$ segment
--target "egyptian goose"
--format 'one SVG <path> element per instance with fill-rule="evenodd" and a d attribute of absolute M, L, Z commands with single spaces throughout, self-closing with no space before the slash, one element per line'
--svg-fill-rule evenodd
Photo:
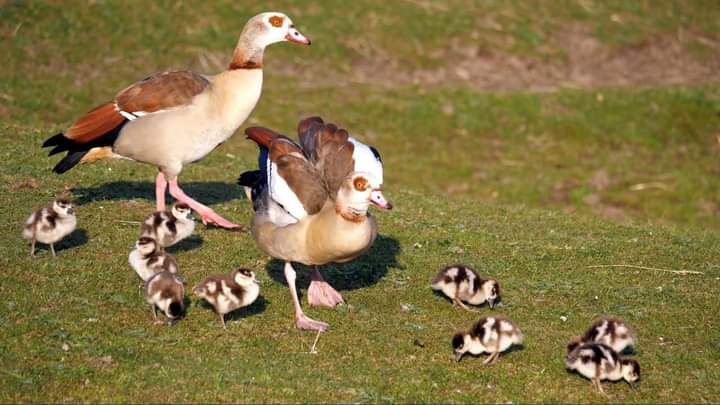
<path fill-rule="evenodd" d="M 159 171 L 156 181 L 156 203 L 158 212 L 165 210 L 165 192 L 168 186 L 170 193 L 176 200 L 186 203 L 201 215 L 203 222 L 227 228 L 241 227 L 221 217 L 208 207 L 187 196 L 178 186 L 178 177 L 184 165 L 199 161 L 232 135 L 248 117 L 258 102 L 261 92 L 263 77 L 262 69 L 264 49 L 270 44 L 285 41 L 309 45 L 310 41 L 296 29 L 289 17 L 279 12 L 266 12 L 251 18 L 241 33 L 231 62 L 227 70 L 214 76 L 207 76 L 191 71 L 170 71 L 154 74 L 120 91 L 114 99 L 97 107 L 78 119 L 69 129 L 46 140 L 42 147 L 53 147 L 49 155 L 67 151 L 66 156 L 52 169 L 57 173 L 63 173 L 80 163 L 86 163 L 106 158 L 125 158 L 157 166 Z"/>
<path fill-rule="evenodd" d="M 610 317 L 605 317 L 595 321 L 585 333 L 581 336 L 574 337 L 568 346 L 568 353 L 576 347 L 583 343 L 602 343 L 610 347 L 617 353 L 621 353 L 627 348 L 637 344 L 637 338 L 633 328 L 622 319 Z"/>
<path fill-rule="evenodd" d="M 166 211 L 158 211 L 150 215 L 146 219 L 141 225 L 141 237 L 151 237 L 156 241 L 160 250 L 164 248 L 175 244 L 191 235 L 195 226 L 195 222 L 192 216 L 192 211 L 188 205 L 184 203 L 174 203 L 169 213 Z"/>
<path fill-rule="evenodd" d="M 170 254 L 163 251 L 153 238 L 147 237 L 140 237 L 136 243 L 135 247 L 129 255 L 128 260 L 131 266 L 142 280 L 146 281 L 156 273 L 163 271 L 167 271 L 171 273 L 177 273 L 177 263 L 174 257 Z"/>
<path fill-rule="evenodd" d="M 54 244 L 75 230 L 77 222 L 73 207 L 69 200 L 62 198 L 57 198 L 50 206 L 38 209 L 29 216 L 25 223 L 22 235 L 25 239 L 31 240 L 31 256 L 35 257 L 35 248 L 36 242 L 49 244 L 52 254 L 55 258 L 56 254 L 54 248 Z"/>
<path fill-rule="evenodd" d="M 455 360 L 459 362 L 462 358 L 464 354 L 469 353 L 473 355 L 478 355 L 486 352 L 491 354 L 482 364 L 491 364 L 495 362 L 500 353 L 508 349 L 513 345 L 522 343 L 523 339 L 523 335 L 518 327 L 510 320 L 506 318 L 494 316 L 488 316 L 480 319 L 469 331 L 457 333 L 452 340 L 452 344 L 455 355 Z"/>
<path fill-rule="evenodd" d="M 344 301 L 341 295 L 322 279 L 317 266 L 333 262 L 348 262 L 369 249 L 377 235 L 377 222 L 368 212 L 370 204 L 387 209 L 393 208 L 382 193 L 383 173 L 382 162 L 377 151 L 350 136 L 346 131 L 315 116 L 299 122 L 298 130 L 300 141 L 299 145 L 287 137 L 261 127 L 248 128 L 245 132 L 260 148 L 259 171 L 244 172 L 238 182 L 250 190 L 255 212 L 251 227 L 253 236 L 260 248 L 270 256 L 285 261 L 284 272 L 292 297 L 295 311 L 295 323 L 298 328 L 325 331 L 329 326 L 325 323 L 311 319 L 304 314 L 298 299 L 295 283 L 296 273 L 290 262 L 296 262 L 315 267 L 311 274 L 308 301 L 310 305 L 332 307 Z"/>
<path fill-rule="evenodd" d="M 199 297 L 204 299 L 213 306 L 215 312 L 219 315 L 224 329 L 227 330 L 224 315 L 237 309 L 251 305 L 258 298 L 260 289 L 254 272 L 247 269 L 240 268 L 235 270 L 230 277 L 220 274 L 210 276 L 200 283 L 193 287 L 193 293 Z"/>
<path fill-rule="evenodd" d="M 496 301 L 500 299 L 500 287 L 497 281 L 492 279 L 482 279 L 472 268 L 462 265 L 452 265 L 444 268 L 434 277 L 431 283 L 431 287 L 436 291 L 440 291 L 448 297 L 453 300 L 453 305 L 458 305 L 464 309 L 473 311 L 462 302 L 464 301 L 472 305 L 480 305 L 487 301 L 492 310 Z"/>
<path fill-rule="evenodd" d="M 145 297 L 146 301 L 151 307 L 154 319 L 157 319 L 157 308 L 160 308 L 166 316 L 171 322 L 179 318 L 184 309 L 184 285 L 183 281 L 177 273 L 172 273 L 167 271 L 164 271 L 153 274 L 145 283 Z"/>
<path fill-rule="evenodd" d="M 569 352 L 565 361 L 567 369 L 576 371 L 583 376 L 591 380 L 594 387 L 605 396 L 605 394 L 600 381 L 604 380 L 617 381 L 623 379 L 630 385 L 640 378 L 640 365 L 635 359 L 622 357 L 610 347 L 604 344 L 592 342 L 579 345 Z"/>

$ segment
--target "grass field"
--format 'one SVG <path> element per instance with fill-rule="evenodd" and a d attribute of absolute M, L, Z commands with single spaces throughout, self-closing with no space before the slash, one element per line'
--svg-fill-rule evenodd
<path fill-rule="evenodd" d="M 637 329 L 640 342 L 635 351 L 644 375 L 634 391 L 624 384 L 610 384 L 605 388 L 616 402 L 720 402 L 720 353 L 720 260 L 720 4 L 710 1 L 649 1 L 437 2 L 416 0 L 388 2 L 154 2 L 126 1 L 28 2 L 0 1 L 0 180 L 2 276 L 0 283 L 0 402 L 606 402 L 585 379 L 564 370 L 564 344 L 599 315 L 622 316 Z M 334 310 L 307 309 L 310 316 L 330 322 L 332 329 L 320 338 L 317 355 L 307 353 L 316 335 L 292 328 L 292 306 L 279 264 L 263 254 L 248 235 L 199 226 L 197 234 L 173 250 L 188 284 L 241 265 L 255 269 L 264 282 L 258 303 L 233 315 L 225 332 L 211 311 L 193 297 L 185 318 L 173 327 L 154 326 L 126 257 L 137 235 L 136 226 L 121 221 L 139 221 L 154 209 L 154 168 L 119 160 L 78 167 L 60 177 L 49 172 L 54 162 L 39 147 L 44 139 L 68 126 L 74 118 L 149 73 L 175 66 L 213 73 L 225 67 L 242 26 L 251 15 L 267 9 L 284 10 L 314 43 L 310 48 L 276 44 L 266 52 L 264 95 L 247 125 L 263 125 L 292 134 L 298 119 L 313 114 L 340 124 L 382 152 L 386 168 L 385 191 L 397 208 L 377 214 L 382 235 L 368 254 L 345 266 L 328 266 L 322 271 L 349 303 Z M 440 267 L 461 261 L 500 281 L 504 294 L 502 306 L 491 312 L 511 317 L 526 334 L 526 343 L 487 368 L 476 357 L 453 363 L 450 340 L 455 330 L 468 328 L 480 315 L 457 310 L 429 289 L 429 280 Z M 188 192 L 234 221 L 249 222 L 253 211 L 234 179 L 256 163 L 256 148 L 239 133 L 200 163 L 186 167 L 180 179 Z M 45 250 L 32 260 L 20 226 L 32 209 L 44 205 L 67 186 L 79 211 L 79 230 L 60 244 L 57 260 Z M 617 264 L 702 272 L 689 275 L 646 269 L 590 266 Z"/>

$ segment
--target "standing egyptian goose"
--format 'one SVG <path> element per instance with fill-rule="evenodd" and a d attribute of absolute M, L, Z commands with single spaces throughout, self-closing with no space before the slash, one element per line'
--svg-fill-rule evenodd
<path fill-rule="evenodd" d="M 166 247 L 171 246 L 186 238 L 192 234 L 195 224 L 190 207 L 184 203 L 174 203 L 169 213 L 166 211 L 157 211 L 147 217 L 145 221 L 141 224 L 141 231 L 140 236 L 153 238 L 157 243 L 160 250 Z"/>
<path fill-rule="evenodd" d="M 251 195 L 255 212 L 252 222 L 252 234 L 259 247 L 270 256 L 285 261 L 284 273 L 292 296 L 295 312 L 295 320 L 297 328 L 324 331 L 329 327 L 326 323 L 311 319 L 304 314 L 298 299 L 295 283 L 296 273 L 290 262 L 296 262 L 315 267 L 311 275 L 311 282 L 308 292 L 309 305 L 332 307 L 343 301 L 341 295 L 322 279 L 317 266 L 333 262 L 348 262 L 369 249 L 377 235 L 377 222 L 368 212 L 370 204 L 387 209 L 393 208 L 382 193 L 383 171 L 382 162 L 377 151 L 349 136 L 347 131 L 316 117 L 311 117 L 300 122 L 298 128 L 300 146 L 289 138 L 264 128 L 256 127 L 246 129 L 246 135 L 260 146 L 259 171 L 245 172 L 240 176 L 239 183 L 252 190 Z"/>
<path fill-rule="evenodd" d="M 160 170 L 156 179 L 156 203 L 158 212 L 165 210 L 165 192 L 168 186 L 171 195 L 180 202 L 186 203 L 201 215 L 203 222 L 227 228 L 241 227 L 217 215 L 213 210 L 189 197 L 180 189 L 177 179 L 184 165 L 201 160 L 220 144 L 228 139 L 243 123 L 254 109 L 261 94 L 263 78 L 262 68 L 264 49 L 270 44 L 285 41 L 309 45 L 310 41 L 298 31 L 287 16 L 278 12 L 266 12 L 251 18 L 241 33 L 231 62 L 227 70 L 214 76 L 207 76 L 191 71 L 170 71 L 154 74 L 120 91 L 114 99 L 95 108 L 77 120 L 69 129 L 46 140 L 42 147 L 53 147 L 49 155 L 67 151 L 66 156 L 52 169 L 57 173 L 63 173 L 80 163 L 92 162 L 104 158 L 125 158 L 157 166 Z"/>
<path fill-rule="evenodd" d="M 36 242 L 49 244 L 53 256 L 57 256 L 54 249 L 54 244 L 75 230 L 77 222 L 74 210 L 70 201 L 64 198 L 58 198 L 50 206 L 39 209 L 33 212 L 28 218 L 25 223 L 22 234 L 25 239 L 31 240 L 31 256 L 35 257 L 35 248 Z"/>

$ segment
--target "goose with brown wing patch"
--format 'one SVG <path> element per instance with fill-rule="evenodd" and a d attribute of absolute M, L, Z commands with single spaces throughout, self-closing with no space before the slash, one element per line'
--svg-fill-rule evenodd
<path fill-rule="evenodd" d="M 270 256 L 285 261 L 284 275 L 288 283 L 295 310 L 295 323 L 298 328 L 324 331 L 328 328 L 328 324 L 307 317 L 302 310 L 295 285 L 296 275 L 292 261 L 316 267 L 310 274 L 311 282 L 308 291 L 308 303 L 313 306 L 333 307 L 343 302 L 342 296 L 323 279 L 317 267 L 324 264 L 348 262 L 368 250 L 377 236 L 377 222 L 368 210 L 371 205 L 386 209 L 393 208 L 382 193 L 383 165 L 377 150 L 360 142 L 344 130 L 317 117 L 302 120 L 298 126 L 300 144 L 267 128 L 256 127 L 246 129 L 246 135 L 260 147 L 259 166 L 261 170 L 242 173 L 239 182 L 251 196 L 255 212 L 252 222 L 252 234 L 259 247 Z"/>
<path fill-rule="evenodd" d="M 64 173 L 79 163 L 87 163 L 106 158 L 124 158 L 156 166 L 159 170 L 156 180 L 156 211 L 165 211 L 165 194 L 167 189 L 176 200 L 187 204 L 200 214 L 203 223 L 212 223 L 225 228 L 241 227 L 223 218 L 211 209 L 186 195 L 178 184 L 178 176 L 186 165 L 199 161 L 234 134 L 253 111 L 261 95 L 263 80 L 263 58 L 266 47 L 275 43 L 288 41 L 309 46 L 310 40 L 301 34 L 287 15 L 277 12 L 265 12 L 252 17 L 242 30 L 227 70 L 213 76 L 207 76 L 193 71 L 167 71 L 150 75 L 120 91 L 112 100 L 102 104 L 81 117 L 65 131 L 47 139 L 42 146 L 51 148 L 50 155 L 67 152 L 53 170 L 57 173 Z"/>

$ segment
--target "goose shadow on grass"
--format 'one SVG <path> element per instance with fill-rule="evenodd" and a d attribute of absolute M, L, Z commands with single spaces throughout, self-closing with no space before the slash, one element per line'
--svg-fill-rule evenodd
<path fill-rule="evenodd" d="M 117 181 L 107 183 L 94 187 L 79 187 L 72 190 L 75 197 L 73 202 L 77 205 L 82 205 L 97 201 L 109 201 L 139 199 L 144 199 L 151 202 L 155 202 L 155 184 L 148 181 Z M 208 181 L 210 182 L 195 182 L 179 183 L 187 195 L 206 205 L 211 205 L 246 198 L 242 187 L 232 182 Z"/>
<path fill-rule="evenodd" d="M 396 258 L 400 252 L 400 244 L 396 239 L 388 236 L 378 235 L 372 247 L 361 256 L 347 263 L 340 264 L 336 263 L 320 266 L 319 269 L 324 279 L 338 291 L 351 290 L 368 287 L 377 283 L 381 278 L 387 274 L 389 267 L 400 268 Z M 284 262 L 273 258 L 266 266 L 266 270 L 272 279 L 287 286 L 284 274 Z M 297 272 L 296 286 L 300 289 L 306 289 L 310 284 L 309 272 L 313 268 L 293 262 L 293 267 Z"/>
<path fill-rule="evenodd" d="M 54 249 L 58 255 L 63 251 L 72 249 L 86 244 L 89 240 L 87 231 L 84 229 L 75 229 L 74 231 L 60 241 L 54 244 Z M 36 255 L 40 251 L 45 251 L 50 252 L 50 245 L 39 242 L 36 242 L 35 251 Z"/>

